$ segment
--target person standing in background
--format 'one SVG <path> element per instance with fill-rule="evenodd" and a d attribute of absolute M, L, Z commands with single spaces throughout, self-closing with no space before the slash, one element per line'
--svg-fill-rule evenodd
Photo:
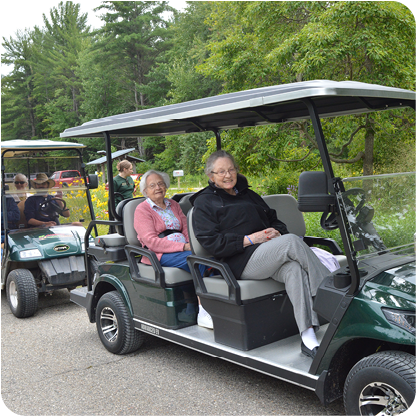
<path fill-rule="evenodd" d="M 136 191 L 134 181 L 131 175 L 133 172 L 133 167 L 131 163 L 126 160 L 122 160 L 117 164 L 118 175 L 113 178 L 114 192 L 119 194 L 115 195 L 115 206 L 117 206 L 121 201 L 125 199 L 132 198 Z"/>

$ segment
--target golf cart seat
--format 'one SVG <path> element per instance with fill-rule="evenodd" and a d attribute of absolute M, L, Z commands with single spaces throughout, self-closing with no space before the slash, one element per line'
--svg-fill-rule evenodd
<path fill-rule="evenodd" d="M 153 285 L 161 286 L 163 288 L 182 284 L 186 282 L 192 282 L 191 274 L 179 268 L 169 267 L 162 267 L 154 252 L 142 246 L 138 239 L 136 231 L 133 226 L 136 207 L 145 200 L 143 198 L 135 198 L 123 205 L 122 216 L 124 225 L 129 225 L 129 227 L 124 227 L 124 232 L 127 244 L 125 249 L 129 262 L 131 273 L 133 279 Z M 151 266 L 138 261 L 138 255 L 146 256 L 151 261 Z"/>
<path fill-rule="evenodd" d="M 107 261 L 118 262 L 126 259 L 125 247 L 128 243 L 125 234 L 123 225 L 113 226 L 116 232 L 95 237 L 95 246 L 89 248 L 89 253 L 95 256 L 98 260 L 106 262 Z M 120 201 L 116 208 L 116 213 L 122 217 L 123 217 L 123 211 L 126 204 L 131 201 L 136 201 L 136 205 L 145 200 L 144 196 L 139 198 L 132 198 Z"/>
<path fill-rule="evenodd" d="M 188 211 L 192 208 L 192 206 L 189 200 L 190 198 L 193 194 L 188 194 L 181 198 L 181 199 L 179 202 L 179 204 L 184 214 L 187 216 Z"/>
<path fill-rule="evenodd" d="M 127 244 L 123 226 L 115 226 L 116 233 L 111 233 L 95 237 L 94 241 L 95 245 L 88 248 L 88 253 L 94 256 L 98 261 L 105 262 L 109 261 L 114 262 L 118 262 L 126 260 L 126 256 L 125 247 Z M 134 200 L 139 203 L 145 199 L 143 198 L 123 200 L 116 206 L 116 211 L 121 217 L 122 215 L 124 205 L 129 201 Z"/>
<path fill-rule="evenodd" d="M 18 227 L 19 229 L 26 228 L 28 227 L 26 219 L 24 212 L 25 202 L 27 200 L 21 200 L 17 205 L 18 208 L 20 213 L 20 218 L 18 223 Z"/>
<path fill-rule="evenodd" d="M 179 285 L 185 282 L 192 282 L 191 274 L 179 268 L 167 267 L 162 267 L 154 252 L 142 247 L 137 237 L 137 233 L 133 226 L 134 222 L 134 216 L 136 207 L 146 199 L 143 197 L 124 200 L 118 204 L 116 211 L 123 219 L 123 224 L 129 227 L 116 226 L 117 233 L 99 236 L 95 237 L 95 246 L 89 247 L 89 254 L 93 255 L 100 261 L 108 261 L 119 262 L 128 259 L 130 266 L 132 275 L 136 280 L 163 287 Z M 152 265 L 148 265 L 140 262 L 140 255 L 145 256 L 151 261 Z"/>
<path fill-rule="evenodd" d="M 193 277 L 196 292 L 203 306 L 209 313 L 213 319 L 214 337 L 216 342 L 242 350 L 250 350 L 276 341 L 298 333 L 298 329 L 294 318 L 293 309 L 286 293 L 284 284 L 278 282 L 270 278 L 262 280 L 237 280 L 227 264 L 216 260 L 201 245 L 195 237 L 192 221 L 194 207 L 187 214 L 188 231 L 193 255 L 188 256 L 188 261 Z M 199 264 L 208 265 L 215 270 L 216 275 L 203 277 L 198 268 Z"/>
<path fill-rule="evenodd" d="M 276 194 L 274 195 L 268 195 L 263 197 L 264 201 L 268 204 L 269 207 L 276 210 L 278 219 L 279 219 L 285 223 L 289 232 L 301 237 L 303 237 L 304 242 L 309 246 L 323 245 L 328 247 L 339 263 L 341 267 L 347 266 L 347 258 L 343 253 L 337 242 L 332 239 L 319 237 L 305 236 L 306 232 L 306 227 L 303 214 L 298 208 L 298 202 L 294 197 L 288 194 Z"/>

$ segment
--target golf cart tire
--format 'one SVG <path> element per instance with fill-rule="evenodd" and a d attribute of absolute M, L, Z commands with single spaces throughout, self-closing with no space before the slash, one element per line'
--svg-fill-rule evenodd
<path fill-rule="evenodd" d="M 38 307 L 38 292 L 34 277 L 30 271 L 26 269 L 16 269 L 11 271 L 8 275 L 6 286 L 7 300 L 12 313 L 18 318 L 26 318 L 34 315 Z"/>
<path fill-rule="evenodd" d="M 344 389 L 344 400 L 345 410 L 347 415 L 376 415 L 381 413 L 383 415 L 396 415 L 403 412 L 409 408 L 414 401 L 415 393 L 415 377 L 416 371 L 415 367 L 416 361 L 414 356 L 408 353 L 399 351 L 383 351 L 364 358 L 357 363 L 351 370 L 346 379 Z"/>
<path fill-rule="evenodd" d="M 125 305 L 121 296 L 116 290 L 105 294 L 101 297 L 97 305 L 96 312 L 96 324 L 98 333 L 101 341 L 107 350 L 112 353 L 121 355 L 130 353 L 136 351 L 142 344 L 145 337 L 144 333 L 139 331 L 134 328 L 129 312 Z"/>

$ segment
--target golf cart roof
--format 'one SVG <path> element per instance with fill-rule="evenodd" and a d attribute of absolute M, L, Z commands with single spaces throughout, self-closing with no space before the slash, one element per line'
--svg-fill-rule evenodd
<path fill-rule="evenodd" d="M 309 112 L 303 100 L 308 99 L 313 101 L 320 117 L 327 117 L 369 112 L 391 108 L 415 106 L 415 92 L 402 89 L 349 81 L 340 82 L 324 80 L 316 80 L 260 88 L 210 97 L 187 102 L 142 110 L 93 120 L 82 125 L 65 130 L 60 136 L 64 138 L 69 137 L 101 137 L 105 131 L 112 136 L 162 136 L 212 130 L 219 130 L 278 123 L 309 118 Z"/>
<path fill-rule="evenodd" d="M 7 157 L 11 157 L 22 154 L 32 151 L 55 149 L 81 149 L 86 147 L 85 145 L 77 143 L 66 142 L 46 140 L 30 140 L 14 139 L 16 140 L 4 141 L 1 142 L 1 151 L 3 156 Z"/>

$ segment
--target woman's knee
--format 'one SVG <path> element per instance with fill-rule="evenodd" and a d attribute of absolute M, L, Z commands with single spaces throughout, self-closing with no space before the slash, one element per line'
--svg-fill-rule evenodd
<path fill-rule="evenodd" d="M 280 266 L 280 267 L 272 276 L 272 278 L 279 282 L 286 284 L 290 281 L 295 282 L 302 282 L 302 270 L 301 266 L 298 262 L 294 261 L 289 261 Z"/>
<path fill-rule="evenodd" d="M 302 245 L 303 243 L 303 239 L 295 234 L 290 233 L 282 236 L 288 243 L 290 243 L 296 245 Z"/>

